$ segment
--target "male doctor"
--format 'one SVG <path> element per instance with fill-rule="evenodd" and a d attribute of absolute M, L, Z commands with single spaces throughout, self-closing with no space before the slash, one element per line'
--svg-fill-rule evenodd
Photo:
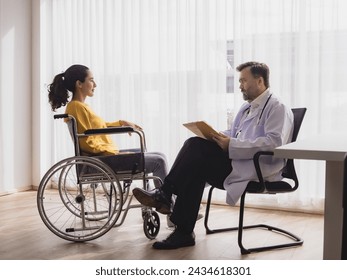
<path fill-rule="evenodd" d="M 246 188 L 248 181 L 257 180 L 256 172 L 253 163 L 253 156 L 257 151 L 272 150 L 276 147 L 289 143 L 293 133 L 293 112 L 277 98 L 269 89 L 269 69 L 266 64 L 255 62 L 247 62 L 238 66 L 240 87 L 245 102 L 236 116 L 230 130 L 222 132 L 213 136 L 213 142 L 197 137 L 192 137 L 186 141 L 178 154 L 172 167 L 163 184 L 160 188 L 148 191 L 138 188 L 134 188 L 133 193 L 137 200 L 144 205 L 156 208 L 161 214 L 171 214 L 170 219 L 176 226 L 175 231 L 162 241 L 153 243 L 153 249 L 173 249 L 195 245 L 195 236 L 193 232 L 198 214 L 200 204 L 206 183 L 210 184 L 216 187 L 227 190 L 227 202 L 232 205 L 236 203 Z M 271 157 L 262 157 L 261 164 L 265 180 L 269 181 L 281 179 L 281 171 L 285 163 L 283 159 L 275 159 Z M 171 195 L 176 194 L 176 199 L 173 206 Z"/>

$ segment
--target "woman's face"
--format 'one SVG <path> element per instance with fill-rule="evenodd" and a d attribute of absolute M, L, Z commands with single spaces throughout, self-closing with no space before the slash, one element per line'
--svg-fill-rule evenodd
<path fill-rule="evenodd" d="M 86 96 L 92 97 L 94 95 L 94 91 L 97 85 L 96 84 L 94 80 L 93 73 L 89 70 L 87 70 L 87 77 L 86 77 L 84 82 L 82 83 L 80 83 L 80 89 L 83 95 Z"/>

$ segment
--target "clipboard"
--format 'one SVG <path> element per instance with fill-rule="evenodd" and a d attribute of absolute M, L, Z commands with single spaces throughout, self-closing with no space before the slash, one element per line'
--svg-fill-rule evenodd
<path fill-rule="evenodd" d="M 213 138 L 213 134 L 220 134 L 208 124 L 204 121 L 196 121 L 194 122 L 184 123 L 183 126 L 184 126 L 195 134 L 200 137 L 208 140 L 213 141 L 212 136 Z"/>

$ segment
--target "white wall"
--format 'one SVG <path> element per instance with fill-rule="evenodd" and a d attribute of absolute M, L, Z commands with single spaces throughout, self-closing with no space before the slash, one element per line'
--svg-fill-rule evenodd
<path fill-rule="evenodd" d="M 31 16 L 32 10 L 31 8 L 32 0 L 0 0 L 0 195 L 20 190 L 30 189 L 32 184 L 32 103 L 36 103 L 32 98 L 32 47 Z"/>
<path fill-rule="evenodd" d="M 33 32 L 32 37 L 32 97 L 35 102 L 32 103 L 32 184 L 34 188 L 38 186 L 41 178 L 46 170 L 42 167 L 46 157 L 50 157 L 50 144 L 48 140 L 51 138 L 44 136 L 51 135 L 51 129 L 47 123 L 48 121 L 44 111 L 49 109 L 48 103 L 47 92 L 42 82 L 42 75 L 41 66 L 42 58 L 45 54 L 45 42 L 41 42 L 42 29 L 45 29 L 40 25 L 41 19 L 41 9 L 50 1 L 32 0 L 32 28 Z M 53 164 L 47 164 L 44 166 L 50 166 Z"/>

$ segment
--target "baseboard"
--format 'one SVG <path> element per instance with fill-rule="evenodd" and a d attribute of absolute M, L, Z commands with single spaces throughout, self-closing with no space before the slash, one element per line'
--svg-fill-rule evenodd
<path fill-rule="evenodd" d="M 35 190 L 35 187 L 31 185 L 32 186 L 21 187 L 14 189 L 7 190 L 1 191 L 0 192 L 0 196 L 4 196 L 16 193 L 32 190 Z M 37 191 L 37 188 L 36 189 Z"/>

